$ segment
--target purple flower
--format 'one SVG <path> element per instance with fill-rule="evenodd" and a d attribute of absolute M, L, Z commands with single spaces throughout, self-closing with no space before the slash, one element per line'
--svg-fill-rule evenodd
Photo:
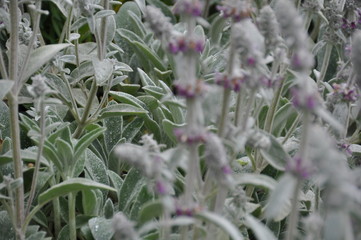
<path fill-rule="evenodd" d="M 205 135 L 203 132 L 204 131 L 196 131 L 188 132 L 187 129 L 183 128 L 176 128 L 172 131 L 179 142 L 189 144 L 187 145 L 197 144 L 205 141 L 206 136 Z"/>
<path fill-rule="evenodd" d="M 286 166 L 286 171 L 291 173 L 292 174 L 301 179 L 307 179 L 311 176 L 312 172 L 313 172 L 311 167 L 300 157 L 298 156 L 293 157 L 291 160 Z"/>
<path fill-rule="evenodd" d="M 202 15 L 202 11 L 203 7 L 202 3 L 199 1 L 180 0 L 178 0 L 176 4 L 174 6 L 173 11 L 175 14 L 192 16 L 194 17 L 198 17 Z"/>
<path fill-rule="evenodd" d="M 292 100 L 293 106 L 296 108 L 305 110 L 312 111 L 318 106 L 318 102 L 317 97 L 315 94 L 307 93 L 305 90 L 296 88 L 292 88 L 291 91 L 292 97 L 293 95 Z"/>
<path fill-rule="evenodd" d="M 236 92 L 239 92 L 243 83 L 245 79 L 243 76 L 238 76 L 230 77 L 226 74 L 217 72 L 215 75 L 215 83 L 220 86 L 223 86 L 224 88 L 232 90 Z"/>
<path fill-rule="evenodd" d="M 157 180 L 155 183 L 155 191 L 160 195 L 166 195 L 168 192 L 168 188 L 166 184 L 162 181 L 161 180 Z"/>
<path fill-rule="evenodd" d="M 225 18 L 231 18 L 234 22 L 238 22 L 244 19 L 249 18 L 250 18 L 252 10 L 250 4 L 245 1 L 233 0 L 225 0 L 221 1 L 222 5 L 218 5 L 217 8 L 221 13 L 221 15 Z"/>
<path fill-rule="evenodd" d="M 190 52 L 201 53 L 204 49 L 204 40 L 202 39 L 196 38 L 194 37 L 190 39 L 187 39 L 183 36 L 177 36 L 179 37 L 175 37 L 169 42 L 168 47 L 169 51 L 173 54 L 184 53 Z"/>
<path fill-rule="evenodd" d="M 197 80 L 195 84 L 186 83 L 178 82 L 174 84 L 175 92 L 176 95 L 189 99 L 197 97 L 202 96 L 205 91 L 206 91 L 206 87 L 202 80 Z"/>

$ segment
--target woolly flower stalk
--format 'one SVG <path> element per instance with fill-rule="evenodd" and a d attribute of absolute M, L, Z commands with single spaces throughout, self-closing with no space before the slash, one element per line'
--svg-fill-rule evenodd
<path fill-rule="evenodd" d="M 220 138 L 216 135 L 212 133 L 209 133 L 206 139 L 205 144 L 205 155 L 206 163 L 210 170 L 218 181 L 222 186 L 230 187 L 232 184 L 232 180 L 231 176 L 232 170 L 228 164 L 226 151 L 222 143 Z"/>
<path fill-rule="evenodd" d="M 278 46 L 281 40 L 280 37 L 280 33 L 279 24 L 276 18 L 276 16 L 272 8 L 268 5 L 261 9 L 259 17 L 257 23 L 258 21 L 258 26 L 260 31 L 263 35 L 265 38 L 265 43 L 267 50 L 267 52 L 271 52 L 275 50 Z"/>
<path fill-rule="evenodd" d="M 43 76 L 39 74 L 40 75 L 34 75 L 36 76 L 32 77 L 32 85 L 28 86 L 27 89 L 30 94 L 35 98 L 38 98 L 47 94 L 51 92 L 50 88 L 47 86 L 46 82 L 47 78 Z"/>
<path fill-rule="evenodd" d="M 360 69 L 361 63 L 361 30 L 360 32 L 359 30 L 354 33 L 352 41 L 352 45 L 351 60 L 353 65 L 353 69 L 356 76 L 356 82 L 360 89 L 361 89 L 361 67 Z"/>
<path fill-rule="evenodd" d="M 134 227 L 135 223 L 128 220 L 126 216 L 122 213 L 121 212 L 114 215 L 113 220 L 114 238 L 117 240 L 138 240 L 139 238 L 138 234 L 135 232 Z"/>
<path fill-rule="evenodd" d="M 242 60 L 244 65 L 249 66 L 254 66 L 260 63 L 263 56 L 265 47 L 264 44 L 264 38 L 254 23 L 249 19 L 234 24 L 234 34 L 232 41 L 234 42 L 236 50 L 240 51 Z"/>
<path fill-rule="evenodd" d="M 146 7 L 145 14 L 145 19 L 147 23 L 150 28 L 154 33 L 156 37 L 162 39 L 162 38 L 166 39 L 170 38 L 172 31 L 172 25 L 170 22 L 170 18 L 165 16 L 160 9 L 157 8 L 149 5 Z"/>
<path fill-rule="evenodd" d="M 92 17 L 95 11 L 93 4 L 89 3 L 92 1 L 86 0 L 77 0 L 79 1 L 75 1 L 76 5 L 79 15 L 82 15 L 86 17 Z"/>
<path fill-rule="evenodd" d="M 225 18 L 231 18 L 234 22 L 238 22 L 244 19 L 249 18 L 250 18 L 251 14 L 252 8 L 248 1 L 240 0 L 242 1 L 236 0 L 223 0 L 220 5 L 217 6 L 217 9 L 221 12 L 221 16 Z"/>
<path fill-rule="evenodd" d="M 302 71 L 308 71 L 312 67 L 314 62 L 313 57 L 309 50 L 308 37 L 307 33 L 304 28 L 302 18 L 299 14 L 297 10 L 292 2 L 287 0 L 281 0 L 276 3 L 275 9 L 275 13 L 278 21 L 280 25 L 281 31 L 286 40 L 286 44 L 291 48 L 292 48 L 294 52 L 291 60 L 291 64 L 295 70 Z"/>

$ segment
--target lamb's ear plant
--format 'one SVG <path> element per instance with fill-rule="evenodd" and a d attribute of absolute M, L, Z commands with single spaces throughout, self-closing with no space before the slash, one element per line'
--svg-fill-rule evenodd
<path fill-rule="evenodd" d="M 360 218 L 361 95 L 361 5 L 356 1 L 323 1 L 179 0 L 174 3 L 162 0 L 134 1 L 83 0 L 13 1 L 0 1 L 0 239 L 110 240 L 115 239 L 235 239 L 284 240 L 307 239 L 360 239 Z"/>

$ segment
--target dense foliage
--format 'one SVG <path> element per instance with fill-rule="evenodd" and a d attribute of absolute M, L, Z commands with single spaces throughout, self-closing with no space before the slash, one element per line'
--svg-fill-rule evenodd
<path fill-rule="evenodd" d="M 178 0 L 174 2 L 157 0 L 114 1 L 104 0 L 66 0 L 32 1 L 0 0 L 0 239 L 118 240 L 153 239 L 248 239 L 271 240 L 361 239 L 361 134 L 361 4 L 355 0 Z"/>

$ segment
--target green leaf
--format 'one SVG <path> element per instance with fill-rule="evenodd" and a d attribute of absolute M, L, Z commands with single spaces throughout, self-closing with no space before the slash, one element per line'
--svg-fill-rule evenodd
<path fill-rule="evenodd" d="M 114 234 L 113 226 L 112 224 L 112 220 L 110 219 L 106 219 L 102 217 L 98 217 L 90 219 L 88 223 L 92 234 L 95 240 L 110 240 Z"/>
<path fill-rule="evenodd" d="M 37 158 L 37 152 L 36 152 L 29 150 L 21 150 L 21 159 L 25 162 L 29 162 L 33 163 L 36 162 Z M 3 155 L 0 156 L 0 165 L 6 164 L 12 162 L 13 157 L 11 151 L 9 151 Z M 41 157 L 40 160 L 42 165 L 48 167 L 49 167 L 49 164 L 47 160 L 43 157 Z"/>
<path fill-rule="evenodd" d="M 136 220 L 138 217 L 140 208 L 147 202 L 153 198 L 153 195 L 148 192 L 148 187 L 147 185 L 143 185 L 137 196 L 135 201 L 133 202 L 132 209 L 130 213 L 130 219 L 132 220 Z"/>
<path fill-rule="evenodd" d="M 214 19 L 211 24 L 210 31 L 210 40 L 212 44 L 214 44 L 219 45 L 221 40 L 223 31 L 225 26 L 226 26 L 226 21 L 224 17 L 223 16 L 219 16 L 215 18 Z"/>
<path fill-rule="evenodd" d="M 126 103 L 134 106 L 140 108 L 146 109 L 146 105 L 141 101 L 135 97 L 129 94 L 124 92 L 110 91 L 109 94 L 111 96 L 117 101 L 121 102 L 122 103 Z"/>
<path fill-rule="evenodd" d="M 155 67 L 161 71 L 166 71 L 167 69 L 160 58 L 153 50 L 143 43 L 141 42 L 136 41 L 132 41 L 133 46 L 134 46 L 138 49 L 141 54 L 143 55 L 138 57 L 143 57 L 153 64 Z"/>
<path fill-rule="evenodd" d="M 125 211 L 127 206 L 129 205 L 132 200 L 132 196 L 137 195 L 137 190 L 139 191 L 140 190 L 139 185 L 137 188 L 137 186 L 142 178 L 142 177 L 141 173 L 137 170 L 133 168 L 127 173 L 121 188 L 120 191 L 118 206 L 119 211 Z"/>
<path fill-rule="evenodd" d="M 167 119 L 164 119 L 162 122 L 162 126 L 165 133 L 173 142 L 174 143 L 176 144 L 178 141 L 175 136 L 174 133 L 174 129 L 183 127 L 186 125 L 184 124 L 177 124 L 172 122 Z"/>
<path fill-rule="evenodd" d="M 145 223 L 146 222 L 150 221 L 154 218 L 161 216 L 163 213 L 163 204 L 161 200 L 159 199 L 155 200 L 153 200 L 143 204 L 139 212 L 138 219 L 138 223 L 141 225 Z"/>
<path fill-rule="evenodd" d="M 98 156 L 94 154 L 91 150 L 87 149 L 86 152 L 87 157 L 86 158 L 85 164 L 85 168 L 91 179 L 97 182 L 107 185 L 109 185 L 109 180 L 107 175 L 107 171 L 106 167 L 104 163 Z M 103 191 L 104 198 L 107 194 L 107 191 Z"/>
<path fill-rule="evenodd" d="M 296 178 L 289 174 L 284 174 L 280 179 L 276 187 L 272 192 L 266 206 L 265 213 L 266 217 L 274 220 L 275 221 L 280 221 L 286 217 L 289 213 L 291 208 L 291 202 L 290 200 L 296 186 Z"/>
<path fill-rule="evenodd" d="M 97 202 L 97 196 L 93 190 L 86 189 L 82 191 L 82 204 L 83 210 L 85 215 L 90 216 L 96 216 L 98 215 Z"/>
<path fill-rule="evenodd" d="M 10 137 L 10 130 L 9 113 L 9 109 L 7 105 L 2 101 L 0 101 L 0 138 L 1 136 L 3 140 L 4 139 L 7 137 Z"/>
<path fill-rule="evenodd" d="M 235 177 L 235 184 L 245 185 L 249 185 L 261 187 L 272 190 L 275 188 L 277 183 L 273 178 L 266 175 L 261 174 L 249 173 L 243 173 Z"/>
<path fill-rule="evenodd" d="M 105 128 L 98 126 L 96 128 L 88 132 L 83 136 L 81 138 L 76 144 L 74 148 L 74 158 L 77 159 L 85 150 L 93 141 L 105 131 Z"/>
<path fill-rule="evenodd" d="M 280 135 L 285 128 L 288 130 L 286 127 L 289 122 L 293 122 L 296 118 L 298 114 L 297 112 L 291 103 L 287 101 L 287 103 L 283 105 L 280 109 L 278 109 L 275 115 L 273 127 L 272 133 L 273 131 L 274 136 L 280 136 Z"/>
<path fill-rule="evenodd" d="M 57 149 L 57 153 L 60 158 L 61 162 L 62 160 L 62 165 L 66 167 L 72 167 L 74 163 L 74 159 L 78 159 L 76 158 L 74 158 L 74 154 L 72 145 L 60 138 L 56 140 L 56 144 L 55 145 Z"/>
<path fill-rule="evenodd" d="M 141 35 L 141 31 L 136 27 L 138 26 L 134 26 L 132 21 L 130 19 L 129 12 L 133 12 L 134 14 L 140 18 L 141 18 L 141 14 L 140 10 L 138 6 L 135 2 L 125 2 L 119 10 L 115 16 L 116 27 L 117 29 L 122 28 L 128 29 L 129 30 L 139 35 Z"/>
<path fill-rule="evenodd" d="M 1 238 L 5 240 L 6 239 L 15 239 L 15 234 L 12 223 L 11 219 L 10 219 L 8 214 L 7 211 L 0 211 L 0 226 Z"/>
<path fill-rule="evenodd" d="M 146 86 L 142 88 L 145 92 L 160 100 L 161 99 L 162 99 L 165 94 L 163 91 L 163 89 L 159 87 L 155 86 Z"/>
<path fill-rule="evenodd" d="M 129 20 L 133 23 L 132 25 L 136 27 L 139 37 L 144 38 L 146 34 L 146 31 L 144 25 L 141 20 L 141 19 L 138 15 L 133 12 L 128 10 Z"/>
<path fill-rule="evenodd" d="M 40 67 L 46 63 L 48 63 L 57 53 L 65 48 L 70 46 L 70 44 L 47 44 L 49 45 L 42 46 L 34 50 L 33 51 L 30 56 L 29 62 L 23 75 L 21 81 L 23 81 L 27 79 L 33 74 L 40 69 Z"/>
<path fill-rule="evenodd" d="M 78 82 L 84 78 L 93 76 L 94 74 L 94 70 L 92 61 L 87 61 L 85 62 L 80 64 L 80 66 L 76 68 L 71 72 L 69 81 L 70 80 L 72 84 L 74 84 Z"/>
<path fill-rule="evenodd" d="M 14 83 L 14 81 L 10 80 L 2 80 L 1 78 L 0 83 L 0 101 L 2 100 L 11 89 Z"/>
<path fill-rule="evenodd" d="M 72 178 L 63 182 L 56 185 L 55 185 L 46 191 L 39 195 L 38 202 L 38 204 L 44 204 L 58 197 L 63 196 L 72 192 L 75 192 L 83 190 L 96 189 L 102 189 L 111 191 L 115 191 L 117 190 L 109 186 L 84 178 Z"/>
<path fill-rule="evenodd" d="M 169 7 L 163 2 L 159 0 L 146 0 L 147 2 L 148 3 L 158 8 L 162 11 L 165 16 L 169 17 L 172 24 L 174 24 L 176 23 L 176 19 Z"/>
<path fill-rule="evenodd" d="M 154 82 L 142 69 L 138 68 L 137 68 L 143 87 L 146 86 L 156 86 L 156 84 Z"/>
<path fill-rule="evenodd" d="M 109 198 L 108 198 L 105 203 L 104 206 L 103 210 L 104 216 L 107 219 L 111 219 L 113 217 L 114 213 L 114 205 L 111 199 Z"/>
<path fill-rule="evenodd" d="M 267 134 L 271 142 L 271 144 L 268 149 L 260 149 L 260 151 L 264 159 L 272 166 L 276 169 L 284 171 L 287 162 L 288 162 L 290 158 L 289 154 L 285 151 L 283 147 L 273 135 Z"/>
<path fill-rule="evenodd" d="M 243 240 L 243 238 L 241 234 L 237 228 L 228 220 L 222 216 L 211 212 L 206 211 L 202 211 L 202 212 L 197 213 L 196 212 L 195 217 L 208 222 L 215 224 L 216 226 L 220 228 L 226 233 L 234 240 Z"/>
<path fill-rule="evenodd" d="M 67 17 L 69 13 L 69 9 L 73 6 L 72 5 L 71 3 L 70 5 L 68 0 L 51 0 L 51 2 L 53 2 L 58 8 L 63 15 L 63 16 Z"/>
<path fill-rule="evenodd" d="M 104 86 L 108 81 L 112 75 L 113 73 L 113 63 L 109 59 L 105 59 L 101 61 L 97 58 L 94 58 L 92 62 L 95 74 L 95 78 L 98 86 Z"/>
<path fill-rule="evenodd" d="M 144 120 L 140 118 L 135 118 L 135 119 L 128 123 L 124 128 L 122 135 L 122 137 L 126 139 L 127 142 L 132 142 L 132 141 L 136 135 L 140 132 L 144 124 Z"/>
<path fill-rule="evenodd" d="M 110 117 L 121 116 L 131 115 L 138 116 L 144 115 L 148 112 L 146 110 L 139 108 L 133 106 L 128 104 L 118 104 L 116 105 L 112 105 L 102 109 L 102 111 L 101 111 L 98 119 L 102 119 Z"/>
<path fill-rule="evenodd" d="M 257 219 L 251 215 L 247 215 L 245 218 L 245 224 L 246 224 L 248 228 L 252 229 L 252 230 L 256 236 L 257 240 L 275 240 L 277 239 L 274 235 L 271 230 Z"/>

